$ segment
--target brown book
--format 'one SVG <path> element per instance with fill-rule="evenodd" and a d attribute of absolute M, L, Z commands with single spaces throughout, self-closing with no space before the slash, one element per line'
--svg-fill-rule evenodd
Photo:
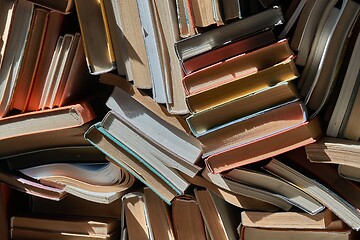
<path fill-rule="evenodd" d="M 175 198 L 172 204 L 172 213 L 173 227 L 174 225 L 176 239 L 181 240 L 205 240 L 206 238 L 205 228 L 202 216 L 197 202 L 192 197 L 188 196 L 183 196 L 181 197 Z"/>
<path fill-rule="evenodd" d="M 148 218 L 147 211 L 144 199 L 143 193 L 133 192 L 135 193 L 128 193 L 122 197 L 122 201 L 124 214 L 122 220 L 125 223 L 122 223 L 122 230 L 126 229 L 127 235 L 129 239 L 152 239 L 152 234 L 150 231 L 150 227 L 148 224 Z"/>
<path fill-rule="evenodd" d="M 57 11 L 64 14 L 67 14 L 73 11 L 74 7 L 74 1 L 72 0 L 56 0 L 52 1 L 44 0 L 29 0 L 35 3 L 46 8 L 48 8 Z"/>
<path fill-rule="evenodd" d="M 257 140 L 244 145 L 238 146 L 220 153 L 208 157 L 205 161 L 208 168 L 214 173 L 219 173 L 237 167 L 262 160 L 306 145 L 315 142 L 318 137 L 322 134 L 319 119 L 317 118 L 274 134 Z"/>
<path fill-rule="evenodd" d="M 7 187 L 4 183 L 0 183 L 0 239 L 3 240 L 9 239 L 9 222 L 8 218 L 9 210 L 9 195 Z"/>
<path fill-rule="evenodd" d="M 78 234 L 94 235 L 98 234 L 101 235 L 105 235 L 110 234 L 120 228 L 120 222 L 118 219 L 108 218 L 89 217 L 85 218 L 86 217 L 60 216 L 56 216 L 46 215 L 40 216 L 34 215 L 36 216 L 12 216 L 10 222 L 11 220 L 11 228 L 22 228 L 47 231 L 64 232 Z"/>
<path fill-rule="evenodd" d="M 179 32 L 181 37 L 184 38 L 192 36 L 196 34 L 197 30 L 195 24 L 194 13 L 193 15 L 192 5 L 190 0 L 176 0 L 176 5 L 178 20 Z"/>
<path fill-rule="evenodd" d="M 352 140 L 343 139 L 324 136 L 314 143 L 305 146 L 306 155 L 308 159 L 312 162 L 317 163 L 326 163 L 339 164 L 351 166 L 356 167 L 360 167 L 360 143 Z"/>
<path fill-rule="evenodd" d="M 171 219 L 170 208 L 166 203 L 149 188 L 145 186 L 144 191 L 144 199 L 148 215 L 149 224 L 151 228 L 151 231 L 153 235 L 154 239 L 162 239 L 166 240 L 166 239 L 170 240 L 175 239 L 174 232 Z"/>
<path fill-rule="evenodd" d="M 75 0 L 75 4 L 79 21 L 86 58 L 89 70 L 91 74 L 100 74 L 111 71 L 115 68 L 115 60 L 112 45 L 105 13 L 104 8 L 101 3 L 101 1 L 95 0 Z"/>
<path fill-rule="evenodd" d="M 214 1 L 210 0 L 193 0 L 191 1 L 191 5 L 193 12 L 195 26 L 200 27 L 206 27 L 215 24 L 219 25 L 223 25 L 224 24 L 220 13 L 220 8 L 218 0 Z"/>
<path fill-rule="evenodd" d="M 17 240 L 34 240 L 32 239 L 43 240 L 53 239 L 64 240 L 81 240 L 85 239 L 96 240 L 114 240 L 119 239 L 120 235 L 119 231 L 114 232 L 110 234 L 98 234 L 94 235 L 84 234 L 77 234 L 65 232 L 47 231 L 39 230 L 35 229 L 19 228 L 16 227 L 11 229 L 11 235 L 12 239 Z"/>
<path fill-rule="evenodd" d="M 92 218 L 97 217 L 102 218 L 121 219 L 122 206 L 121 202 L 121 198 L 116 199 L 115 201 L 108 204 L 104 204 L 90 201 L 68 194 L 67 196 L 60 201 L 55 201 L 42 198 L 41 197 L 31 196 L 30 207 L 30 211 L 34 214 L 43 215 L 51 215 L 55 218 L 60 218 L 65 215 L 68 216 L 75 216 L 81 218 Z M 126 194 L 126 191 L 121 194 Z"/>
<path fill-rule="evenodd" d="M 248 227 L 268 228 L 297 229 L 325 229 L 329 227 L 331 223 L 337 219 L 333 213 L 329 209 L 325 209 L 325 210 L 319 213 L 312 215 L 306 213 L 300 212 L 267 212 L 245 211 L 241 212 L 241 225 Z"/>
<path fill-rule="evenodd" d="M 236 231 L 236 227 L 240 224 L 240 209 L 233 206 L 217 196 L 211 193 L 209 190 L 196 188 L 194 191 L 195 195 L 197 201 L 204 220 L 204 223 L 210 235 L 211 239 L 228 240 L 234 240 L 238 238 Z"/>
<path fill-rule="evenodd" d="M 181 81 L 183 77 L 183 72 L 181 66 L 174 49 L 174 44 L 180 39 L 178 26 L 177 22 L 175 1 L 171 1 L 151 0 L 152 6 L 154 10 L 154 14 L 156 21 L 156 30 L 158 34 L 158 38 L 161 39 L 161 48 L 163 49 L 162 54 L 164 64 L 164 68 L 166 73 L 166 83 L 168 87 L 169 94 L 167 104 L 167 108 L 170 113 L 177 114 L 185 114 L 189 112 L 185 101 L 185 93 L 182 86 Z"/>
<path fill-rule="evenodd" d="M 260 239 L 275 240 L 300 239 L 313 240 L 324 239 L 331 240 L 329 239 L 338 240 L 354 240 L 356 239 L 354 231 L 348 229 L 342 230 L 321 230 L 297 229 L 299 230 L 293 229 L 270 229 L 262 228 L 244 227 L 240 227 L 239 231 L 239 235 L 241 236 L 240 240 L 256 240 Z"/>
<path fill-rule="evenodd" d="M 123 41 L 125 45 L 121 49 L 117 49 L 117 51 L 123 51 L 115 53 L 116 60 L 120 62 L 120 53 L 126 58 L 125 63 L 127 80 L 133 81 L 135 87 L 143 89 L 148 89 L 152 87 L 152 83 L 146 49 L 145 46 L 143 30 L 140 19 L 139 12 L 136 2 L 127 0 L 126 1 L 120 0 L 115 1 L 102 1 L 108 13 L 112 9 L 115 17 L 119 23 L 118 25 L 114 26 L 109 22 L 113 19 L 108 19 L 112 39 L 114 39 L 113 44 L 115 50 L 115 45 L 120 43 L 115 41 L 120 37 L 114 36 L 118 30 L 113 28 L 120 28 L 122 35 L 120 41 Z"/>

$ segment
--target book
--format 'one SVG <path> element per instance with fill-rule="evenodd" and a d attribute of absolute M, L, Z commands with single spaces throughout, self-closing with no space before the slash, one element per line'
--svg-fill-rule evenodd
<path fill-rule="evenodd" d="M 0 239 L 4 239 L 4 240 L 9 238 L 9 223 L 8 219 L 9 211 L 9 200 L 10 194 L 5 184 L 1 183 L 0 186 L 0 208 L 1 212 L 0 217 Z"/>
<path fill-rule="evenodd" d="M 33 150 L 34 151 L 22 152 L 17 154 L 0 157 L 1 161 L 6 161 L 7 165 L 10 170 L 19 170 L 31 167 L 38 166 L 45 164 L 56 163 L 104 163 L 106 162 L 104 154 L 96 148 L 90 145 L 78 146 L 62 146 Z"/>
<path fill-rule="evenodd" d="M 222 177 L 238 182 L 263 189 L 275 193 L 277 193 L 287 198 L 287 201 L 293 205 L 301 209 L 309 214 L 314 215 L 324 210 L 324 206 L 312 197 L 307 194 L 301 190 L 271 175 L 261 172 L 257 170 L 253 170 L 244 168 L 236 168 L 226 173 L 222 174 Z"/>
<path fill-rule="evenodd" d="M 211 193 L 209 190 L 196 188 L 194 191 L 196 199 L 203 217 L 204 223 L 210 235 L 211 239 L 234 240 L 238 238 L 236 231 L 236 227 L 240 224 L 240 209 L 233 206 L 221 198 Z"/>
<path fill-rule="evenodd" d="M 286 19 L 287 21 L 285 25 L 279 35 L 279 38 L 283 38 L 288 35 L 290 31 L 294 26 L 299 17 L 299 16 L 303 9 L 305 4 L 306 4 L 307 0 L 303 0 L 299 2 L 298 2 L 297 6 L 291 14 L 291 16 Z M 287 16 L 288 12 L 288 10 L 286 13 Z"/>
<path fill-rule="evenodd" d="M 165 83 L 167 92 L 167 101 L 166 105 L 169 112 L 173 114 L 186 114 L 189 112 L 185 101 L 185 94 L 181 84 L 181 80 L 183 76 L 183 71 L 174 50 L 174 45 L 180 38 L 176 15 L 176 7 L 174 1 L 167 1 L 151 0 L 155 18 L 156 26 L 156 31 L 158 35 L 158 39 L 162 39 L 160 43 L 166 79 Z"/>
<path fill-rule="evenodd" d="M 101 123 L 95 126 L 101 133 L 113 139 L 113 141 L 127 152 L 132 155 L 141 163 L 142 163 L 169 185 L 177 192 L 182 195 L 189 186 L 189 183 L 182 178 L 172 167 L 181 168 L 183 172 L 184 170 L 180 167 L 177 166 L 182 164 L 177 162 L 164 163 L 166 160 L 171 161 L 171 159 L 160 151 L 157 151 L 156 147 L 150 144 L 144 139 L 135 131 L 124 124 L 119 121 L 118 122 L 114 121 L 115 122 L 111 123 L 109 128 L 106 126 L 102 126 Z M 198 168 L 192 175 L 196 174 L 196 172 L 200 169 Z M 190 171 L 185 168 L 188 175 Z M 132 136 L 128 138 L 123 136 Z M 118 131 L 114 131 L 115 128 Z"/>
<path fill-rule="evenodd" d="M 225 60 L 233 57 L 240 54 L 250 52 L 273 43 L 276 42 L 276 38 L 272 29 L 269 30 L 261 31 L 253 34 L 245 38 L 241 39 L 235 39 L 235 40 L 213 49 L 188 59 L 182 62 L 183 68 L 186 74 L 190 74 L 201 69 L 211 65 Z"/>
<path fill-rule="evenodd" d="M 343 165 L 339 164 L 338 167 L 338 172 L 340 176 L 349 180 L 355 181 L 359 182 L 360 181 L 360 177 L 358 173 L 358 168 L 353 166 Z"/>
<path fill-rule="evenodd" d="M 217 86 L 207 90 L 188 95 L 186 99 L 189 108 L 192 113 L 203 111 L 219 105 L 245 96 L 278 83 L 283 82 L 290 81 L 298 77 L 298 72 L 292 59 L 290 58 L 258 72 L 255 68 L 249 70 L 243 75 L 238 77 L 235 81 L 231 81 Z"/>
<path fill-rule="evenodd" d="M 146 206 L 148 217 L 148 223 L 154 239 L 166 239 L 170 240 L 175 239 L 175 232 L 173 228 L 171 219 L 170 206 L 168 205 L 150 189 L 148 187 L 144 187 L 143 192 L 144 190 L 144 201 Z"/>
<path fill-rule="evenodd" d="M 264 139 L 300 125 L 307 121 L 307 116 L 305 106 L 299 101 L 279 105 L 273 108 L 267 109 L 232 121 L 208 130 L 198 137 L 203 146 L 203 157 L 207 157 L 225 152 L 232 149 Z"/>
<path fill-rule="evenodd" d="M 188 0 L 176 0 L 176 8 L 178 20 L 178 24 L 180 37 L 185 38 L 195 35 L 197 31 L 197 29 L 195 25 L 195 21 L 193 13 L 192 6 L 191 2 Z"/>
<path fill-rule="evenodd" d="M 22 61 L 24 57 L 28 38 L 34 11 L 34 4 L 24 0 L 22 0 L 17 3 L 13 17 L 7 41 L 8 41 L 4 54 L 2 61 L 0 72 L 0 80 L 1 84 L 0 89 L 0 116 L 2 117 L 9 113 L 8 112 L 11 102 L 16 83 L 18 78 L 21 66 Z M 19 61 L 12 61 L 16 59 Z"/>
<path fill-rule="evenodd" d="M 84 101 L 84 102 L 79 103 L 63 107 L 52 109 L 34 112 L 29 112 L 21 114 L 14 115 L 0 119 L 0 128 L 2 128 L 0 138 L 1 140 L 34 134 L 40 132 L 47 132 L 57 130 L 72 128 L 81 126 L 86 123 L 94 119 L 96 116 L 94 111 L 89 103 Z"/>
<path fill-rule="evenodd" d="M 190 0 L 194 22 L 194 23 L 196 27 L 207 27 L 214 24 L 221 25 L 223 25 L 223 20 L 220 14 L 220 9 L 219 1 L 206 0 L 200 1 L 202 0 L 192 0 L 191 2 Z"/>
<path fill-rule="evenodd" d="M 261 48 L 252 52 L 238 55 L 234 57 L 202 69 L 183 78 L 183 83 L 187 96 L 211 89 L 216 87 L 236 80 L 273 66 L 285 60 L 294 54 L 289 47 L 287 40 L 285 39 L 273 44 Z"/>
<path fill-rule="evenodd" d="M 246 209 L 256 210 L 261 211 L 268 211 L 272 212 L 278 210 L 278 207 L 264 201 L 263 201 L 230 191 L 217 185 L 201 176 L 197 175 L 193 178 L 183 175 L 185 179 L 186 179 L 192 184 L 199 187 L 205 188 L 210 191 L 214 194 L 223 199 L 227 202 L 239 208 Z"/>
<path fill-rule="evenodd" d="M 44 83 L 38 107 L 35 109 L 45 109 L 64 106 L 64 105 L 69 104 L 78 99 L 81 94 L 81 90 L 79 90 L 87 84 L 83 79 L 87 79 L 86 73 L 88 72 L 86 69 L 86 63 L 84 57 L 84 52 L 81 40 L 81 37 L 79 33 L 74 34 L 66 34 L 58 39 L 57 47 L 60 47 L 59 51 L 55 51 L 50 67 L 50 70 Z M 81 81 L 77 79 L 81 77 Z"/>
<path fill-rule="evenodd" d="M 195 136 L 199 136 L 214 128 L 237 119 L 262 111 L 266 109 L 270 109 L 282 103 L 294 101 L 299 98 L 298 92 L 292 81 L 288 82 L 282 82 L 270 87 L 262 89 L 251 94 L 222 104 L 210 109 L 209 109 L 192 114 L 186 118 L 186 120 L 192 132 Z"/>
<path fill-rule="evenodd" d="M 299 148 L 292 151 L 287 152 L 282 155 L 277 157 L 285 160 L 289 162 L 294 162 L 298 168 L 303 170 L 310 174 L 310 176 L 321 183 L 326 186 L 332 191 L 338 194 L 348 202 L 356 209 L 360 209 L 360 197 L 359 186 L 355 183 L 339 176 L 336 165 L 327 164 L 311 163 L 308 161 L 306 161 L 306 154 L 303 148 Z"/>
<path fill-rule="evenodd" d="M 312 44 L 317 30 L 318 24 L 322 16 L 325 11 L 324 10 L 329 2 L 324 0 L 320 1 L 312 0 L 308 0 L 302 10 L 297 23 L 293 36 L 292 36 L 290 45 L 293 50 L 298 51 L 297 56 L 295 60 L 296 64 L 301 66 L 305 66 Z"/>
<path fill-rule="evenodd" d="M 90 234 L 78 234 L 63 232 L 44 231 L 40 230 L 23 228 L 18 228 L 16 227 L 11 229 L 11 235 L 12 239 L 19 239 L 30 240 L 35 238 L 39 240 L 55 239 L 64 240 L 68 240 L 72 239 L 77 240 L 85 239 L 100 240 L 114 240 L 119 238 L 119 231 L 104 235 L 105 234 L 88 235 Z"/>
<path fill-rule="evenodd" d="M 0 27 L 2 30 L 0 37 L 1 36 L 2 41 L 0 44 L 0 66 L 1 66 L 5 50 L 7 45 L 7 41 L 9 34 L 11 24 L 12 20 L 12 17 L 14 13 L 17 2 L 10 0 L 6 0 L 8 1 L 3 1 L 0 3 L 1 5 L 1 9 L 4 9 L 4 12 L 7 12 L 7 14 L 1 14 L 0 17 Z"/>
<path fill-rule="evenodd" d="M 348 105 L 347 114 L 342 124 L 342 128 L 340 130 L 340 136 L 344 136 L 343 137 L 351 140 L 358 141 L 360 137 L 360 134 L 357 129 L 357 125 L 356 118 L 357 120 L 359 114 L 358 107 L 360 103 L 360 98 L 359 87 L 355 85 L 355 90 L 357 87 L 357 91 L 353 92 L 351 96 L 352 100 L 350 101 Z M 360 71 L 358 71 L 356 83 L 358 86 L 360 79 Z"/>
<path fill-rule="evenodd" d="M 54 218 L 60 218 L 64 216 L 72 216 L 82 218 L 88 218 L 86 219 L 97 217 L 101 218 L 116 219 L 121 219 L 122 206 L 121 201 L 121 197 L 112 202 L 108 204 L 104 204 L 86 200 L 69 194 L 60 201 L 55 201 L 34 196 L 30 196 L 29 203 L 29 211 L 31 214 L 45 216 L 54 216 Z M 120 194 L 126 195 L 127 191 L 125 191 Z"/>
<path fill-rule="evenodd" d="M 267 28 L 271 28 L 275 25 L 279 25 L 284 21 L 282 13 L 280 7 L 274 7 L 259 13 L 239 20 L 200 34 L 199 35 L 176 42 L 175 47 L 178 57 L 180 61 L 184 61 L 190 58 L 211 50 L 228 42 L 234 39 L 238 39 L 246 37 L 251 34 Z"/>
<path fill-rule="evenodd" d="M 205 159 L 205 162 L 209 170 L 214 173 L 218 173 L 238 167 L 251 163 L 263 160 L 306 145 L 315 142 L 319 138 L 322 133 L 319 120 L 320 119 L 316 118 L 301 124 L 269 136 L 247 144 L 238 146 L 218 154 L 212 155 Z"/>
<path fill-rule="evenodd" d="M 68 194 L 60 187 L 53 187 L 45 185 L 34 179 L 30 178 L 24 175 L 19 172 L 3 171 L 0 174 L 0 178 L 1 182 L 6 184 L 11 187 L 21 192 L 23 192 L 33 196 L 35 196 L 54 201 L 58 201 L 64 198 Z"/>
<path fill-rule="evenodd" d="M 102 1 L 105 7 L 106 15 L 109 12 L 113 11 L 115 18 L 120 24 L 117 26 L 113 26 L 109 23 L 112 28 L 110 32 L 111 38 L 114 33 L 115 41 L 113 41 L 113 45 L 118 44 L 123 44 L 122 48 L 117 47 L 118 55 L 116 60 L 120 61 L 119 57 L 120 53 L 124 59 L 125 57 L 125 67 L 127 79 L 133 82 L 135 87 L 147 89 L 152 87 L 150 71 L 149 67 L 150 63 L 148 60 L 145 43 L 145 37 L 143 33 L 144 29 L 141 23 L 140 14 L 140 10 L 137 5 L 130 1 Z M 116 32 L 119 31 L 119 27 L 122 36 L 116 36 Z M 113 20 L 111 17 L 108 21 Z"/>
<path fill-rule="evenodd" d="M 93 145 L 96 147 L 106 155 L 108 160 L 121 167 L 127 170 L 131 174 L 133 175 L 140 181 L 150 188 L 160 196 L 166 203 L 170 204 L 173 199 L 180 193 L 175 190 L 166 182 L 159 176 L 152 172 L 145 162 L 139 165 L 139 160 L 135 156 L 130 154 L 117 144 L 113 141 L 116 139 L 111 139 L 110 136 L 105 136 L 94 126 L 93 126 L 87 130 L 84 135 L 85 139 L 89 141 Z"/>
<path fill-rule="evenodd" d="M 99 218 L 95 216 L 91 218 L 66 216 L 56 216 L 46 215 L 44 216 L 30 215 L 28 216 L 12 216 L 10 220 L 11 228 L 23 228 L 37 230 L 50 231 L 70 233 L 78 234 L 93 235 L 99 234 L 100 235 L 105 235 L 110 234 L 120 227 L 120 222 L 118 219 L 108 218 Z"/>
<path fill-rule="evenodd" d="M 277 193 L 274 193 L 270 191 L 261 189 L 261 188 L 253 186 L 222 177 L 220 174 L 215 174 L 211 173 L 206 169 L 203 170 L 202 175 L 206 180 L 210 181 L 216 185 L 231 192 L 251 198 L 259 200 L 273 205 L 283 210 L 288 211 L 292 208 L 292 204 L 283 196 Z"/>
<path fill-rule="evenodd" d="M 57 0 L 53 1 L 39 0 L 29 0 L 32 2 L 36 4 L 59 12 L 63 14 L 67 14 L 73 11 L 74 9 L 74 1 L 72 0 Z"/>
<path fill-rule="evenodd" d="M 161 53 L 162 49 L 161 48 L 160 41 L 156 32 L 156 23 L 155 18 L 153 13 L 154 11 L 150 2 L 151 1 L 142 1 L 138 0 L 137 3 L 139 11 L 140 19 L 143 30 L 142 30 L 145 45 L 146 53 L 148 59 L 151 79 L 152 83 L 152 96 L 155 101 L 163 104 L 167 102 L 168 90 L 165 81 L 165 69 L 161 66 L 163 66 L 163 61 Z"/>
<path fill-rule="evenodd" d="M 358 37 L 360 30 L 360 19 L 358 19 L 355 24 L 354 29 L 352 30 L 348 45 L 346 50 L 351 56 L 348 61 L 343 64 L 347 64 L 342 67 L 346 68 L 346 72 L 343 78 L 341 88 L 327 128 L 326 135 L 332 137 L 338 137 L 341 128 L 346 128 L 348 127 L 341 127 L 341 125 L 346 125 L 350 122 L 354 123 L 354 119 L 350 120 L 350 116 L 356 112 L 356 107 L 351 108 L 350 105 L 355 104 L 355 96 L 359 85 L 360 77 L 359 73 L 360 69 L 359 63 L 355 60 L 358 59 L 360 55 L 360 37 Z M 351 137 L 352 132 L 357 130 L 348 128 L 346 132 L 347 138 Z M 349 117 L 347 123 L 346 122 L 348 108 L 350 108 L 351 112 Z M 353 133 L 354 137 L 349 139 L 358 140 L 359 137 L 355 137 L 356 133 Z M 354 40 L 354 43 L 350 42 Z M 345 56 L 344 59 L 345 62 Z"/>
<path fill-rule="evenodd" d="M 171 175 L 176 178 L 174 174 L 171 174 L 171 170 L 166 168 L 171 168 L 176 169 L 192 177 L 198 172 L 202 169 L 195 164 L 196 159 L 191 159 L 191 155 L 197 158 L 200 156 L 192 152 L 192 148 L 188 148 L 186 151 L 180 152 L 172 147 L 176 146 L 166 145 L 154 138 L 153 139 L 151 131 L 142 132 L 130 122 L 126 120 L 111 110 L 104 118 L 100 125 L 103 129 L 116 138 L 123 146 L 126 150 L 144 159 L 148 164 L 157 169 L 165 176 L 167 176 L 172 179 Z M 177 144 L 180 149 L 184 150 L 190 146 L 182 145 L 184 143 L 173 138 L 173 142 Z M 158 127 L 158 135 L 163 135 Z"/>
<path fill-rule="evenodd" d="M 114 70 L 115 68 L 115 63 L 114 54 L 112 46 L 106 18 L 102 5 L 99 1 L 95 0 L 91 1 L 75 0 L 75 5 L 77 14 L 79 21 L 85 53 L 87 63 L 88 67 L 90 73 L 96 75 Z M 96 38 L 96 42 L 92 40 Z"/>
<path fill-rule="evenodd" d="M 133 185 L 135 178 L 125 170 L 120 168 L 112 163 L 55 163 L 53 164 L 47 164 L 19 170 L 20 172 L 41 182 L 50 185 L 55 184 L 64 185 L 66 191 L 66 186 L 82 189 L 90 192 L 107 193 L 125 191 Z"/>
<path fill-rule="evenodd" d="M 122 197 L 123 210 L 122 219 L 122 231 L 126 230 L 126 236 L 130 239 L 153 239 L 152 233 L 150 229 L 148 216 L 144 198 L 143 193 L 137 192 L 132 193 L 128 193 Z M 124 232 L 121 233 L 124 234 Z"/>
<path fill-rule="evenodd" d="M 308 177 L 300 172 L 289 166 L 275 159 L 274 159 L 264 166 L 264 168 L 273 174 L 286 180 L 290 182 L 303 190 L 323 204 L 342 220 L 350 227 L 355 230 L 359 228 L 360 219 L 360 215 L 358 211 L 350 204 L 343 198 L 323 185 L 319 182 L 314 179 Z"/>
<path fill-rule="evenodd" d="M 124 78 L 119 77 L 114 74 L 107 73 L 100 76 L 100 82 L 108 85 L 115 86 L 123 91 L 127 93 L 135 100 L 156 114 L 160 118 L 184 132 L 190 133 L 189 127 L 184 119 L 180 116 L 174 115 L 168 112 L 164 106 L 153 101 L 153 99 L 145 93 L 136 88 L 131 84 L 127 82 Z M 113 110 L 115 110 L 119 107 L 115 107 L 121 103 L 115 101 L 111 103 L 108 100 L 108 107 Z"/>
<path fill-rule="evenodd" d="M 334 68 L 331 66 L 337 66 L 341 63 L 342 59 L 342 51 L 338 49 L 343 49 L 348 36 L 348 34 L 353 24 L 360 9 L 360 4 L 356 2 L 352 1 L 345 1 L 340 11 L 340 15 L 334 29 L 333 35 L 331 35 L 331 39 L 327 45 L 323 55 L 322 56 L 320 66 L 317 70 L 315 78 L 312 80 L 308 80 L 312 82 L 310 89 L 306 95 L 305 100 L 306 105 L 311 109 L 315 110 L 315 114 L 320 111 L 328 100 L 332 89 L 334 85 L 338 68 Z"/>
<path fill-rule="evenodd" d="M 42 149 L 55 147 L 74 146 L 86 146 L 90 145 L 88 141 L 83 137 L 84 132 L 94 123 L 90 121 L 79 126 L 59 129 L 60 128 L 51 129 L 44 131 L 33 132 L 30 134 L 24 134 L 0 140 L 0 147 L 7 150 L 2 152 L 1 156 L 4 157 L 19 154 L 24 152 L 28 152 Z"/>
<path fill-rule="evenodd" d="M 329 209 L 325 209 L 325 210 L 314 215 L 311 215 L 307 213 L 299 212 L 268 212 L 244 211 L 241 212 L 241 224 L 246 227 L 268 228 L 273 229 L 327 229 L 333 221 L 337 219 L 333 213 Z"/>
<path fill-rule="evenodd" d="M 354 141 L 338 138 L 328 137 L 324 136 L 314 143 L 305 146 L 306 155 L 308 159 L 312 162 L 321 163 L 326 163 L 339 164 L 356 167 L 360 167 L 360 163 L 358 159 L 358 155 L 360 152 L 360 147 L 359 143 Z"/>
<path fill-rule="evenodd" d="M 42 46 L 45 39 L 45 32 L 47 27 L 49 15 L 49 11 L 37 7 L 34 11 L 31 25 L 24 57 L 22 61 L 18 78 L 15 87 L 13 91 L 12 100 L 9 102 L 10 106 L 6 106 L 6 112 L 10 109 L 18 109 L 22 110 L 25 108 L 32 86 L 34 80 L 35 72 L 38 67 L 41 51 Z"/>
<path fill-rule="evenodd" d="M 269 240 L 274 239 L 280 240 L 291 239 L 307 239 L 311 240 L 320 239 L 347 240 L 354 239 L 355 233 L 349 229 L 333 231 L 334 230 L 308 230 L 298 229 L 300 230 L 292 229 L 270 229 L 260 228 L 246 227 L 242 227 L 239 231 L 242 240 L 269 239 Z"/>
<path fill-rule="evenodd" d="M 193 164 L 197 162 L 201 154 L 202 149 L 198 140 L 192 136 L 183 132 L 173 125 L 156 116 L 156 112 L 153 112 L 145 106 L 136 101 L 126 92 L 119 88 L 115 88 L 105 104 L 116 113 L 118 117 L 121 117 L 123 121 L 133 126 L 137 132 L 154 145 L 158 146 L 164 151 L 173 156 Z"/>
<path fill-rule="evenodd" d="M 175 198 L 172 204 L 172 219 L 175 232 L 176 239 L 182 240 L 183 239 L 199 239 L 205 240 L 206 238 L 205 228 L 202 216 L 198 204 L 194 198 L 190 196 L 185 195 L 180 197 Z"/>
<path fill-rule="evenodd" d="M 25 108 L 20 110 L 33 111 L 38 110 L 39 103 L 41 97 L 42 89 L 46 80 L 47 75 L 50 68 L 52 57 L 54 53 L 56 45 L 64 20 L 64 15 L 56 11 L 50 11 L 48 18 L 48 21 L 43 42 L 41 49 L 38 65 L 39 66 L 36 71 L 33 77 L 33 81 L 31 89 L 29 89 L 28 97 Z"/>
<path fill-rule="evenodd" d="M 297 87 L 301 90 L 306 86 L 306 90 L 308 90 L 310 86 L 310 82 L 305 83 L 306 76 L 310 73 L 312 74 L 316 71 L 316 67 L 320 60 L 321 56 L 325 50 L 326 44 L 328 39 L 331 35 L 333 29 L 336 24 L 336 21 L 340 13 L 340 9 L 336 7 L 337 0 L 333 0 L 327 4 L 326 8 L 322 9 L 321 19 L 316 23 L 317 25 L 315 34 L 308 54 L 306 63 L 303 72 L 303 76 L 299 79 Z"/>
<path fill-rule="evenodd" d="M 220 4 L 223 14 L 224 17 L 223 17 L 225 21 L 228 21 L 232 19 L 240 18 L 244 17 L 241 15 L 245 14 L 241 11 L 240 5 L 240 1 L 236 0 L 228 1 L 219 0 Z"/>

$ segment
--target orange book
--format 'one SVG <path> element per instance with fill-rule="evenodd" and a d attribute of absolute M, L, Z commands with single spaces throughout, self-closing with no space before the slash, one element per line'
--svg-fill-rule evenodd
<path fill-rule="evenodd" d="M 206 164 L 210 171 L 214 173 L 218 173 L 248 164 L 266 159 L 280 154 L 303 146 L 315 142 L 316 140 L 322 133 L 319 119 L 316 118 L 306 122 L 256 140 L 243 145 L 239 145 L 219 153 L 209 156 L 205 161 Z"/>
<path fill-rule="evenodd" d="M 61 30 L 62 22 L 63 24 L 64 15 L 57 12 L 53 11 L 49 13 L 47 26 L 43 43 L 42 49 L 40 55 L 38 66 L 42 66 L 37 68 L 35 75 L 33 76 L 33 80 L 32 87 L 29 91 L 29 95 L 27 99 L 27 106 L 25 106 L 28 111 L 32 111 L 37 110 L 39 105 L 42 92 L 45 82 L 50 66 L 53 54 L 54 54 L 55 48 Z"/>
<path fill-rule="evenodd" d="M 12 109 L 16 109 L 23 110 L 26 104 L 27 99 L 30 92 L 31 87 L 33 83 L 36 71 L 39 61 L 45 36 L 45 32 L 48 21 L 49 11 L 39 8 L 34 10 L 34 12 L 27 42 L 26 47 L 24 58 L 21 65 L 20 71 L 12 99 L 11 106 Z"/>

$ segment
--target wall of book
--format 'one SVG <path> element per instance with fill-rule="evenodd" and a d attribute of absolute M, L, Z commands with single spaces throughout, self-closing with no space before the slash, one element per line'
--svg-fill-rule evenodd
<path fill-rule="evenodd" d="M 181 239 L 227 240 L 292 239 L 360 239 L 360 122 L 360 2 L 355 0 L 52 0 L 0 0 L 0 239 Z"/>

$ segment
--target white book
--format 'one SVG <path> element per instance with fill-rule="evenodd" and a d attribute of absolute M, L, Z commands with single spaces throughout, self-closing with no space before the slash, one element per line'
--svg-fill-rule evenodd
<path fill-rule="evenodd" d="M 140 19 L 143 30 L 144 41 L 149 65 L 152 82 L 152 91 L 154 100 L 159 103 L 167 103 L 167 98 L 170 94 L 169 89 L 165 82 L 165 71 L 164 66 L 160 52 L 161 51 L 155 26 L 154 16 L 152 8 L 150 4 L 150 0 L 137 0 L 137 4 L 139 11 Z"/>

